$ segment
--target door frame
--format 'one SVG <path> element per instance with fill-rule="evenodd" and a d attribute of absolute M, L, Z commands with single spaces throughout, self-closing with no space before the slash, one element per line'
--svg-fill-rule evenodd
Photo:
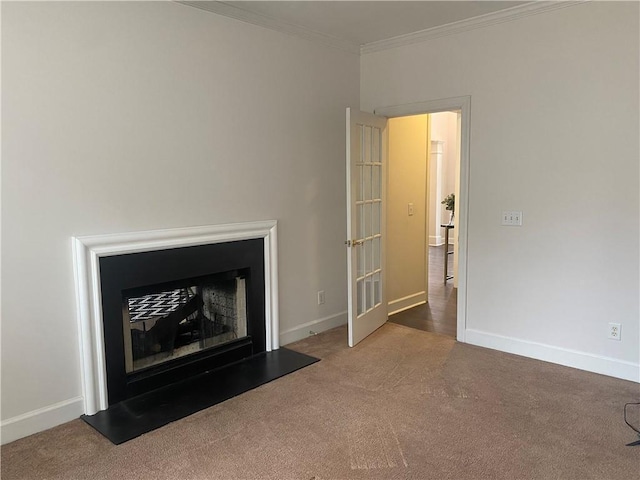
<path fill-rule="evenodd" d="M 380 107 L 374 109 L 374 114 L 390 118 L 422 114 L 428 114 L 456 110 L 461 111 L 460 177 L 460 188 L 456 211 L 458 235 L 458 285 L 457 308 L 457 341 L 465 342 L 467 318 L 467 275 L 468 253 L 469 187 L 470 118 L 471 96 L 461 96 L 414 103 Z"/>

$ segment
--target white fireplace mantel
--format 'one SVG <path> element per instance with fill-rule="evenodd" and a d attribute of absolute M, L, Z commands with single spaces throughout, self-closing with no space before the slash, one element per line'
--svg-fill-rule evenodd
<path fill-rule="evenodd" d="M 265 306 L 266 350 L 271 351 L 279 348 L 278 287 L 277 256 L 277 222 L 273 220 L 265 221 L 159 230 L 116 234 L 76 237 L 72 238 L 77 305 L 82 383 L 85 414 L 92 415 L 108 407 L 104 342 L 99 263 L 100 257 L 165 249 L 264 238 Z"/>

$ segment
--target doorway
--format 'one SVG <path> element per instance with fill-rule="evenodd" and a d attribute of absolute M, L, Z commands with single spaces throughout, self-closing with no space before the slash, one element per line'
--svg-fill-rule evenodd
<path fill-rule="evenodd" d="M 420 329 L 450 336 L 464 342 L 466 294 L 466 236 L 468 176 L 468 118 L 470 103 L 469 96 L 438 101 L 375 110 L 377 114 L 389 116 L 389 150 L 388 263 L 389 321 Z M 402 273 L 407 265 L 420 265 L 420 258 L 408 237 L 420 237 L 418 223 L 422 219 L 422 246 L 424 254 L 423 289 L 415 280 L 415 272 Z M 395 175 L 394 170 L 406 168 L 408 163 L 398 164 L 398 155 L 412 155 L 421 156 L 425 165 L 421 170 L 415 165 L 399 175 Z M 449 229 L 440 226 L 449 224 L 450 213 L 441 202 L 451 194 L 455 195 L 455 212 L 453 224 Z M 394 274 L 400 285 L 405 285 L 404 295 L 399 295 L 398 285 L 394 285 Z M 399 225 L 401 239 L 394 242 L 394 230 Z M 401 191 L 402 200 L 392 198 L 394 190 Z M 406 290 L 406 284 L 410 282 L 414 279 L 413 290 Z M 394 147 L 394 142 L 406 142 L 400 149 Z M 421 128 L 425 132 L 407 142 Z M 406 184 L 402 184 L 401 176 L 412 178 Z M 421 177 L 421 188 L 417 186 L 416 177 Z M 444 240 L 446 230 L 449 235 L 449 243 Z M 407 230 L 410 223 L 413 228 L 413 235 Z M 423 203 L 423 209 L 416 208 L 416 203 Z M 394 249 L 402 253 L 394 256 Z M 443 270 L 447 264 L 448 276 Z M 414 152 L 407 146 L 412 143 Z"/>
<path fill-rule="evenodd" d="M 456 338 L 457 332 L 457 274 L 456 269 L 457 246 L 455 224 L 455 198 L 459 196 L 459 165 L 460 141 L 458 111 L 389 118 L 388 177 L 388 198 L 387 233 L 389 322 Z"/>
<path fill-rule="evenodd" d="M 386 191 L 390 182 L 396 181 L 387 174 L 387 148 L 389 137 L 388 120 L 401 117 L 418 117 L 440 112 L 458 111 L 459 153 L 459 193 L 456 197 L 456 246 L 455 260 L 457 294 L 451 303 L 455 304 L 456 331 L 455 339 L 465 342 L 466 320 L 466 275 L 468 206 L 470 106 L 470 96 L 465 96 L 375 109 L 373 114 L 347 109 L 347 238 L 347 265 L 349 281 L 348 304 L 349 345 L 353 346 L 388 320 L 387 310 L 396 313 L 427 302 L 429 264 L 427 246 L 428 234 L 426 184 L 429 179 L 427 172 L 429 146 L 426 137 L 422 143 L 423 153 L 420 163 L 424 173 L 412 176 L 410 181 L 422 182 L 422 195 L 417 196 L 418 201 L 406 201 L 400 204 L 408 217 L 417 216 L 422 217 L 422 235 L 418 254 L 405 247 L 410 244 L 415 245 L 417 236 L 402 233 L 398 241 L 400 254 L 408 257 L 410 263 L 423 265 L 422 291 L 387 302 L 388 286 L 397 284 L 386 280 L 388 270 L 395 267 L 396 263 L 387 261 L 387 210 Z M 380 267 L 379 271 L 380 303 L 375 303 L 366 282 L 366 270 L 370 257 L 375 261 L 376 256 L 371 257 L 371 248 L 367 254 L 367 242 L 375 241 L 375 236 L 370 236 L 368 204 L 381 201 Z M 367 186 L 375 177 L 372 172 L 374 167 L 381 167 L 381 197 L 375 197 Z M 378 322 L 368 321 L 373 318 L 371 312 L 383 313 Z M 405 281 L 402 275 L 396 276 L 398 285 Z M 429 128 L 423 128 L 422 132 L 429 132 Z"/>

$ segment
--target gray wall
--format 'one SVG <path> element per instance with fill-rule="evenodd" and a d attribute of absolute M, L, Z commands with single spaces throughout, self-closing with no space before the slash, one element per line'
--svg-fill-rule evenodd
<path fill-rule="evenodd" d="M 620 377 L 639 380 L 639 77 L 639 4 L 635 2 L 589 2 L 513 21 L 361 56 L 361 109 L 372 112 L 375 108 L 471 95 L 470 171 L 467 284 L 467 341 Z M 501 210 L 523 210 L 524 224 L 521 228 L 500 226 Z M 608 340 L 608 322 L 622 323 L 622 342 Z"/>
<path fill-rule="evenodd" d="M 344 322 L 346 309 L 345 200 L 345 107 L 359 104 L 359 58 L 353 55 L 172 2 L 2 2 L 2 399 L 2 415 L 7 435 L 19 435 L 71 419 L 81 413 L 79 361 L 71 245 L 72 236 L 275 219 L 279 222 L 280 321 L 285 340 L 309 334 L 302 324 L 322 318 Z M 326 304 L 317 306 L 316 291 L 326 290 Z"/>

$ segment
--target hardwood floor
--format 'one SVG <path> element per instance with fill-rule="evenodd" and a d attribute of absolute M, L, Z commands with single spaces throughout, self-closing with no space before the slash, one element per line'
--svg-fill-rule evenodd
<path fill-rule="evenodd" d="M 449 280 L 445 286 L 443 282 L 443 265 L 447 256 L 449 272 L 453 270 L 453 255 L 449 255 L 445 255 L 445 245 L 436 247 L 429 247 L 429 286 L 428 303 L 390 316 L 388 321 L 409 327 L 450 336 L 455 338 L 457 325 L 456 319 L 457 313 L 457 290 L 453 286 L 453 280 Z"/>

